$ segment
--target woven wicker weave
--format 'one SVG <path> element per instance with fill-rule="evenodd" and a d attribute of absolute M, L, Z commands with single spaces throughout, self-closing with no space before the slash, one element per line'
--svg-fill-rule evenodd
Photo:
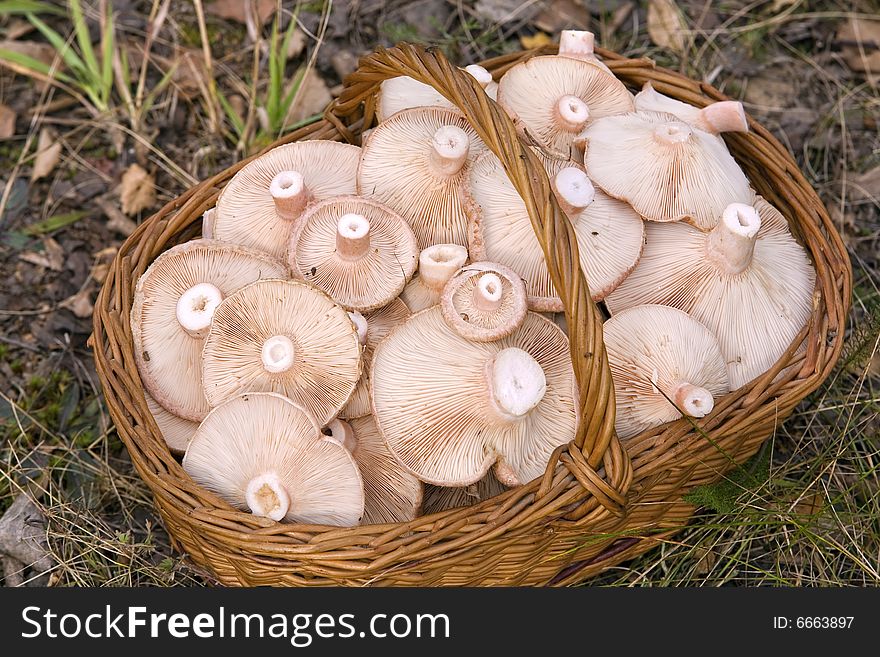
<path fill-rule="evenodd" d="M 286 137 L 283 142 L 307 139 L 359 140 L 360 130 L 372 124 L 377 86 L 384 78 L 405 74 L 432 85 L 461 108 L 484 142 L 499 156 L 527 206 L 555 286 L 565 304 L 571 338 L 571 356 L 581 392 L 582 421 L 574 442 L 555 451 L 544 477 L 472 507 L 442 512 L 406 523 L 345 528 L 280 524 L 235 510 L 214 495 L 195 485 L 168 451 L 146 404 L 136 366 L 128 319 L 135 282 L 161 251 L 199 234 L 201 214 L 214 204 L 221 188 L 247 162 L 241 162 L 189 190 L 142 224 L 121 248 L 96 303 L 93 340 L 97 367 L 111 415 L 139 474 L 148 485 L 175 544 L 228 585 L 557 585 L 576 583 L 644 551 L 684 526 L 694 509 L 681 499 L 692 487 L 712 481 L 753 454 L 804 397 L 819 386 L 839 357 L 851 289 L 851 268 L 843 246 L 821 202 L 785 149 L 762 127 L 751 121 L 751 133 L 724 137 L 759 193 L 780 209 L 810 253 L 818 274 L 811 321 L 800 336 L 807 338 L 807 352 L 795 355 L 799 337 L 775 367 L 753 383 L 718 400 L 712 413 L 695 424 L 686 418 L 640 434 L 622 446 L 614 434 L 615 397 L 602 341 L 602 320 L 579 269 L 573 229 L 557 206 L 540 162 L 518 139 L 512 123 L 472 80 L 434 51 L 403 45 L 364 57 L 339 98 L 320 121 Z M 632 60 L 599 50 L 609 67 L 633 89 L 650 80 L 658 91 L 698 106 L 726 98 L 716 89 L 654 66 L 650 60 Z M 554 50 L 544 48 L 484 62 L 496 79 L 515 62 Z"/>

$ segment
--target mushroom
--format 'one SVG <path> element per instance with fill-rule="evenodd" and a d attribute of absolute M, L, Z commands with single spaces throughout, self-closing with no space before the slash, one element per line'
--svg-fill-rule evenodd
<path fill-rule="evenodd" d="M 603 325 L 603 337 L 615 390 L 616 408 L 615 428 L 620 439 L 627 439 L 645 430 L 677 419 L 685 415 L 696 418 L 707 416 L 714 408 L 714 399 L 729 392 L 727 367 L 717 340 L 708 328 L 682 311 L 664 305 L 643 305 L 633 307 L 616 314 Z"/>
<path fill-rule="evenodd" d="M 566 56 L 545 55 L 531 58 L 510 68 L 499 81 L 498 102 L 542 147 L 561 157 L 570 157 L 574 152 L 574 140 L 589 123 L 603 117 L 634 111 L 632 95 L 620 81 L 603 66 L 593 62 Z"/>
<path fill-rule="evenodd" d="M 384 441 L 400 464 L 424 482 L 445 486 L 465 486 L 480 480 L 494 464 L 495 477 L 506 486 L 519 486 L 543 474 L 553 449 L 573 439 L 578 420 L 576 384 L 570 358 L 568 340 L 555 324 L 534 313 L 528 313 L 522 325 L 510 335 L 493 342 L 471 342 L 458 335 L 446 323 L 438 306 L 415 314 L 388 335 L 375 350 L 373 360 L 373 414 Z"/>
<path fill-rule="evenodd" d="M 688 313 L 716 334 L 727 365 L 731 389 L 737 389 L 767 370 L 780 358 L 809 319 L 815 282 L 815 271 L 804 249 L 793 238 L 781 213 L 758 195 L 753 206 L 735 203 L 725 209 L 715 229 L 704 233 L 684 223 L 648 224 L 646 246 L 639 264 L 627 278 L 605 301 L 612 315 L 632 306 L 647 304 L 669 305 Z"/>
<path fill-rule="evenodd" d="M 527 312 L 526 291 L 521 278 L 512 270 L 505 266 L 489 262 L 475 262 L 465 267 L 445 285 L 441 298 L 441 311 L 446 322 L 463 338 L 479 342 L 492 341 L 513 333 L 522 323 Z"/>
<path fill-rule="evenodd" d="M 364 512 L 364 487 L 360 472 L 351 454 L 333 440 L 323 438 L 313 416 L 305 409 L 281 395 L 269 393 L 251 393 L 232 398 L 209 413 L 192 438 L 183 460 L 183 468 L 197 484 L 221 497 L 234 507 L 277 521 L 342 526 L 357 525 Z"/>
<path fill-rule="evenodd" d="M 328 438 L 345 447 L 352 455 L 359 468 L 363 480 L 365 501 L 362 525 L 406 522 L 414 519 L 419 513 L 422 501 L 423 485 L 417 478 L 400 468 L 383 441 L 372 416 L 367 415 L 347 422 L 337 419 L 331 421 L 323 431 Z"/>
<path fill-rule="evenodd" d="M 594 52 L 594 45 L 595 37 L 593 33 L 588 31 L 572 30 L 562 30 L 560 34 L 558 53 L 559 56 L 582 60 L 598 66 L 610 74 L 614 73 L 602 62 Z"/>
<path fill-rule="evenodd" d="M 431 86 L 418 81 L 408 76 L 399 76 L 382 81 L 380 85 L 378 100 L 376 107 L 377 120 L 381 122 L 400 111 L 420 107 L 436 107 L 454 109 L 456 106 Z M 493 80 L 492 75 L 483 67 L 479 65 L 468 65 L 463 70 L 473 76 L 491 98 L 495 100 L 497 92 L 497 85 Z"/>
<path fill-rule="evenodd" d="M 202 389 L 201 373 L 202 351 L 214 311 L 223 298 L 262 278 L 282 278 L 288 276 L 285 266 L 264 253 L 211 240 L 194 240 L 174 247 L 158 256 L 138 281 L 135 289 L 130 319 L 136 363 L 145 388 L 160 405 L 175 415 L 193 421 L 201 421 L 210 409 Z"/>
<path fill-rule="evenodd" d="M 457 110 L 436 107 L 411 109 L 399 112 L 376 127 L 365 142 L 357 177 L 359 194 L 381 202 L 400 214 L 410 223 L 421 249 L 443 243 L 466 244 L 467 217 L 463 205 L 469 163 L 486 149 L 466 119 Z"/>
<path fill-rule="evenodd" d="M 719 137 L 692 127 L 668 113 L 640 112 L 600 119 L 590 124 L 582 134 L 585 147 L 584 163 L 591 180 L 610 196 L 626 201 L 643 217 L 649 221 L 666 222 L 685 220 L 703 230 L 711 230 L 729 203 L 751 203 L 755 195 L 746 177 Z"/>
<path fill-rule="evenodd" d="M 371 414 L 370 397 L 371 384 L 370 371 L 370 365 L 374 348 L 394 328 L 405 321 L 412 314 L 405 303 L 398 298 L 393 300 L 384 307 L 371 312 L 355 321 L 357 326 L 359 320 L 363 320 L 363 336 L 360 342 L 363 346 L 362 373 L 354 392 L 348 402 L 343 408 L 339 415 L 343 419 L 351 419 L 365 416 Z"/>
<path fill-rule="evenodd" d="M 651 82 L 647 81 L 640 92 L 635 96 L 634 103 L 637 111 L 652 111 L 672 114 L 682 121 L 701 130 L 714 134 L 730 131 L 739 132 L 748 132 L 748 123 L 742 103 L 738 101 L 720 101 L 712 103 L 702 109 L 659 93 L 654 89 Z"/>
<path fill-rule="evenodd" d="M 470 173 L 470 203 L 469 246 L 472 258 L 500 263 L 514 270 L 524 281 L 530 310 L 559 312 L 563 310 L 563 305 L 554 288 L 544 256 L 525 206 L 497 157 L 486 153 L 475 162 Z M 561 208 L 570 218 L 577 238 L 580 263 L 594 300 L 600 301 L 623 280 L 638 262 L 644 243 L 644 222 L 630 206 L 595 189 L 584 171 L 567 160 L 542 158 Z"/>
<path fill-rule="evenodd" d="M 507 490 L 495 477 L 490 470 L 486 475 L 476 483 L 463 487 L 443 487 L 424 483 L 423 515 L 426 515 L 460 507 L 471 506 L 491 498 Z"/>
<path fill-rule="evenodd" d="M 418 271 L 400 295 L 400 299 L 407 305 L 411 312 L 418 312 L 439 303 L 444 286 L 467 261 L 468 257 L 468 251 L 465 247 L 455 244 L 438 244 L 422 250 L 419 256 L 419 266 Z"/>
<path fill-rule="evenodd" d="M 361 350 L 355 325 L 347 312 L 324 293 L 310 285 L 296 281 L 266 280 L 248 286 L 225 299 L 217 308 L 203 352 L 202 377 L 207 401 L 213 407 L 242 392 L 276 392 L 285 395 L 311 413 L 322 426 L 335 417 L 351 396 L 361 374 Z"/>
<path fill-rule="evenodd" d="M 235 174 L 219 194 L 211 226 L 213 238 L 260 249 L 279 259 L 284 258 L 295 222 L 309 204 L 330 197 L 354 194 L 356 190 L 356 173 L 361 151 L 359 147 L 323 140 L 306 140 L 278 146 L 251 161 Z"/>
<path fill-rule="evenodd" d="M 198 427 L 199 423 L 179 417 L 169 412 L 157 402 L 149 393 L 144 393 L 148 408 L 154 419 L 166 444 L 172 454 L 181 455 L 185 452 L 188 444 Z"/>

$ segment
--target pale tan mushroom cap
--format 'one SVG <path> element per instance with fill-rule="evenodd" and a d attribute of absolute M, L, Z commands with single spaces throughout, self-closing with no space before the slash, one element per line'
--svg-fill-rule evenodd
<path fill-rule="evenodd" d="M 443 243 L 466 245 L 467 216 L 464 209 L 464 188 L 470 163 L 486 149 L 475 132 L 460 113 L 452 109 L 436 108 L 416 108 L 399 112 L 377 126 L 365 142 L 358 172 L 358 190 L 361 195 L 384 203 L 407 220 L 415 233 L 420 249 Z M 467 155 L 458 173 L 450 175 L 440 173 L 432 163 L 434 135 L 446 125 L 461 130 L 467 139 Z"/>
<path fill-rule="evenodd" d="M 183 454 L 186 450 L 188 444 L 198 427 L 200 423 L 182 418 L 171 413 L 161 406 L 149 393 L 145 393 L 145 398 L 150 412 L 153 416 L 165 442 L 172 454 Z"/>
<path fill-rule="evenodd" d="M 707 255 L 715 235 L 721 234 L 726 223 L 722 222 L 711 233 L 704 233 L 684 223 L 647 224 L 647 242 L 640 262 L 631 274 L 605 301 L 611 314 L 642 304 L 659 304 L 672 306 L 688 313 L 716 335 L 727 364 L 731 389 L 736 389 L 768 370 L 785 351 L 809 319 L 815 282 L 815 271 L 803 247 L 797 243 L 789 231 L 785 218 L 759 195 L 754 202 L 760 220 L 760 227 L 752 243 L 753 252 L 741 272 L 731 273 Z"/>
<path fill-rule="evenodd" d="M 160 255 L 139 279 L 136 286 L 130 317 L 136 362 L 144 386 L 157 402 L 173 414 L 192 421 L 201 421 L 210 409 L 202 390 L 201 367 L 204 337 L 196 337 L 187 332 L 177 320 L 178 302 L 182 296 L 197 285 L 208 284 L 215 287 L 225 297 L 253 282 L 265 278 L 285 278 L 288 270 L 282 263 L 261 252 L 211 240 L 193 240 L 171 248 Z"/>
<path fill-rule="evenodd" d="M 558 312 L 563 310 L 563 305 L 553 286 L 543 253 L 524 204 L 496 156 L 490 153 L 480 157 L 473 165 L 470 176 L 471 220 L 469 227 L 469 247 L 473 259 L 502 263 L 520 275 L 526 286 L 529 310 Z M 630 206 L 595 189 L 594 201 L 571 217 L 578 243 L 580 265 L 585 274 L 593 300 L 600 301 L 618 285 L 638 261 L 644 244 L 644 222 Z M 574 165 L 570 161 L 542 158 L 551 181 L 556 172 Z"/>
<path fill-rule="evenodd" d="M 216 406 L 232 397 L 245 392 L 274 392 L 282 394 L 304 407 L 322 424 L 335 417 L 351 396 L 361 373 L 361 351 L 356 328 L 346 311 L 317 288 L 302 282 L 270 280 L 248 286 L 224 300 L 217 309 L 204 349 L 203 364 L 203 380 L 207 399 L 211 406 Z"/>
<path fill-rule="evenodd" d="M 690 125 L 713 134 L 730 131 L 748 132 L 748 123 L 742 103 L 735 101 L 717 101 L 704 108 L 700 108 L 659 93 L 654 88 L 649 80 L 634 98 L 635 107 L 636 111 L 649 111 L 669 113 Z"/>
<path fill-rule="evenodd" d="M 683 414 L 702 417 L 711 412 L 715 399 L 729 392 L 727 368 L 716 338 L 704 325 L 678 309 L 659 305 L 641 305 L 616 314 L 604 324 L 603 336 L 615 389 L 616 407 L 615 429 L 621 439 L 629 438 L 645 430 L 680 418 Z"/>
<path fill-rule="evenodd" d="M 574 140 L 582 126 L 566 128 L 561 125 L 558 115 L 558 104 L 563 97 L 571 96 L 585 103 L 587 110 L 586 125 L 603 117 L 634 111 L 632 95 L 620 81 L 597 63 L 561 56 L 546 55 L 535 57 L 516 65 L 506 72 L 499 82 L 498 103 L 546 148 L 562 156 L 571 157 L 574 150 Z"/>
<path fill-rule="evenodd" d="M 384 307 L 371 312 L 366 315 L 367 331 L 362 357 L 363 369 L 355 391 L 339 415 L 342 419 L 350 419 L 362 417 L 368 415 L 372 412 L 370 399 L 371 381 L 370 367 L 374 348 L 397 326 L 403 323 L 411 314 L 405 303 L 398 298 L 393 300 Z"/>
<path fill-rule="evenodd" d="M 419 269 L 410 282 L 406 286 L 401 294 L 400 298 L 412 312 L 418 312 L 439 303 L 442 291 L 446 284 L 468 260 L 468 250 L 463 246 L 456 244 L 436 244 L 421 251 L 419 258 Z"/>
<path fill-rule="evenodd" d="M 437 107 L 455 109 L 454 105 L 435 89 L 431 86 L 420 82 L 408 76 L 399 76 L 385 80 L 381 83 L 376 110 L 377 119 L 380 123 L 400 111 L 417 107 Z M 470 65 L 463 69 L 474 77 L 484 88 L 487 94 L 494 100 L 497 92 L 497 84 L 491 81 L 491 75 L 483 67 L 476 65 Z"/>
<path fill-rule="evenodd" d="M 460 507 L 471 506 L 491 498 L 507 490 L 490 471 L 476 483 L 463 487 L 446 487 L 424 484 L 423 514 L 426 515 Z"/>
<path fill-rule="evenodd" d="M 288 171 L 301 173 L 308 196 L 314 201 L 336 196 L 356 194 L 356 173 L 361 152 L 360 147 L 323 140 L 307 140 L 279 146 L 249 163 L 232 178 L 219 195 L 212 223 L 212 233 L 215 239 L 260 249 L 279 259 L 284 259 L 294 223 L 278 216 L 270 188 L 274 177 L 281 172 Z"/>
<path fill-rule="evenodd" d="M 495 342 L 476 343 L 463 339 L 447 325 L 438 306 L 412 316 L 378 345 L 373 358 L 373 415 L 388 447 L 402 466 L 427 483 L 449 486 L 464 486 L 480 480 L 494 463 L 500 480 L 511 485 L 523 484 L 543 474 L 553 449 L 573 439 L 578 419 L 576 385 L 570 359 L 568 341 L 556 325 L 531 312 L 516 332 Z M 518 417 L 502 417 L 487 383 L 500 354 L 522 349 L 542 369 L 546 387 L 536 405 Z M 531 388 L 535 382 L 518 377 L 532 374 L 531 370 L 515 372 L 516 387 Z"/>
<path fill-rule="evenodd" d="M 329 294 L 336 302 L 350 310 L 365 312 L 383 306 L 398 296 L 415 271 L 419 252 L 415 237 L 407 222 L 396 213 L 380 203 L 351 196 L 328 199 L 311 207 L 301 218 L 291 240 L 288 262 L 297 276 Z M 361 238 L 363 252 L 355 255 L 347 254 L 339 245 L 339 227 L 346 217 L 360 217 L 368 223 L 368 234 Z M 350 245 L 358 240 L 349 240 Z"/>
<path fill-rule="evenodd" d="M 490 262 L 475 262 L 462 268 L 459 273 L 447 283 L 441 297 L 441 311 L 448 324 L 463 338 L 482 342 L 496 340 L 512 333 L 520 326 L 526 316 L 527 308 L 526 290 L 520 276 L 506 266 Z"/>
<path fill-rule="evenodd" d="M 719 137 L 691 127 L 670 114 L 653 112 L 639 112 L 601 119 L 590 124 L 582 134 L 586 141 L 584 163 L 591 180 L 609 195 L 627 202 L 643 217 L 649 221 L 668 222 L 685 220 L 704 230 L 712 229 L 724 210 L 730 203 L 752 203 L 755 196 L 746 177 Z"/>
<path fill-rule="evenodd" d="M 254 493 L 263 500 L 270 499 L 278 504 L 264 503 L 261 515 L 287 510 L 280 519 L 285 522 L 342 526 L 356 525 L 364 513 L 364 494 L 362 478 L 352 455 L 344 448 L 329 440 L 323 440 L 314 418 L 304 409 L 281 395 L 265 393 L 239 395 L 212 410 L 199 427 L 189 446 L 182 465 L 197 484 L 215 493 L 238 509 L 256 511 L 249 506 Z M 249 491 L 252 482 L 259 483 L 263 477 L 282 490 L 274 491 L 267 487 Z"/>

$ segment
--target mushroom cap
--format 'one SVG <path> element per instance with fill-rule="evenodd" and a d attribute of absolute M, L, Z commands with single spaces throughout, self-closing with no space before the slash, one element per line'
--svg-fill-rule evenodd
<path fill-rule="evenodd" d="M 468 249 L 457 244 L 436 244 L 422 250 L 419 256 L 419 269 L 412 279 L 403 290 L 400 297 L 412 312 L 418 312 L 439 303 L 442 291 L 446 284 L 468 260 Z"/>
<path fill-rule="evenodd" d="M 742 103 L 737 101 L 717 101 L 702 109 L 662 94 L 655 90 L 651 82 L 647 81 L 640 92 L 635 97 L 634 102 L 636 111 L 649 111 L 669 113 L 692 126 L 714 134 L 725 131 L 748 132 L 748 123 Z"/>
<path fill-rule="evenodd" d="M 419 252 L 415 237 L 407 222 L 396 213 L 380 203 L 352 196 L 329 199 L 312 206 L 301 218 L 291 239 L 288 262 L 297 277 L 307 281 L 329 294 L 336 302 L 348 309 L 363 312 L 379 308 L 398 296 L 415 271 Z M 338 246 L 339 226 L 348 215 L 360 216 L 368 222 L 368 234 L 360 240 L 366 248 L 356 256 L 346 255 Z"/>
<path fill-rule="evenodd" d="M 514 332 L 524 320 L 527 310 L 525 287 L 519 275 L 509 268 L 493 262 L 476 262 L 466 266 L 446 284 L 441 297 L 441 311 L 445 320 L 462 338 L 482 342 L 496 340 Z"/>
<path fill-rule="evenodd" d="M 565 157 L 572 157 L 575 138 L 584 125 L 603 117 L 634 111 L 632 95 L 620 81 L 599 63 L 565 56 L 546 55 L 531 58 L 510 68 L 499 81 L 498 102 L 517 121 L 545 148 Z M 565 127 L 560 123 L 559 104 L 563 98 L 574 98 L 573 104 L 584 110 L 577 100 L 586 105 L 586 116 L 571 117 L 573 121 L 580 120 L 581 125 Z"/>
<path fill-rule="evenodd" d="M 381 122 L 400 111 L 417 107 L 438 107 L 455 109 L 454 105 L 435 89 L 431 86 L 418 81 L 408 76 L 397 76 L 383 81 L 380 85 L 378 101 L 376 105 L 377 120 Z M 484 88 L 487 94 L 494 100 L 497 92 L 497 84 L 492 81 L 491 75 L 484 67 L 477 65 L 469 65 L 463 69 L 474 77 Z"/>
<path fill-rule="evenodd" d="M 480 480 L 494 463 L 498 479 L 507 485 L 520 485 L 543 474 L 551 453 L 557 446 L 573 439 L 578 420 L 576 384 L 570 358 L 568 341 L 555 324 L 534 313 L 528 313 L 522 325 L 512 334 L 493 342 L 476 343 L 463 339 L 448 326 L 436 305 L 411 317 L 377 345 L 373 360 L 373 415 L 388 447 L 402 466 L 423 481 L 444 486 L 464 486 Z M 519 392 L 537 390 L 543 385 L 545 389 L 532 396 L 537 402 L 518 417 L 504 416 L 499 407 L 518 411 Z M 532 361 L 533 367 L 516 368 L 520 356 Z M 507 370 L 506 375 L 489 384 L 497 370 Z M 544 380 L 536 381 L 534 367 Z"/>
<path fill-rule="evenodd" d="M 181 297 L 194 287 L 207 284 L 214 287 L 224 297 L 262 278 L 282 278 L 287 276 L 286 266 L 262 252 L 211 240 L 193 240 L 173 247 L 159 255 L 137 282 L 130 317 L 136 363 L 145 388 L 160 405 L 173 414 L 192 421 L 201 421 L 210 409 L 202 391 L 201 366 L 204 337 L 195 337 L 185 330 L 177 319 L 178 307 Z M 209 308 L 202 306 L 203 324 L 207 326 Z M 200 296 L 192 299 L 197 311 Z"/>
<path fill-rule="evenodd" d="M 643 217 L 650 221 L 667 222 L 684 220 L 704 230 L 711 230 L 729 203 L 751 203 L 755 195 L 745 175 L 731 155 L 721 138 L 688 125 L 671 114 L 645 111 L 604 118 L 591 123 L 582 134 L 585 144 L 584 164 L 591 180 L 609 195 L 627 202 Z"/>
<path fill-rule="evenodd" d="M 639 264 L 627 278 L 605 301 L 612 315 L 631 307 L 644 304 L 660 304 L 674 307 L 688 313 L 715 334 L 727 363 L 731 389 L 737 389 L 769 369 L 782 355 L 809 319 L 816 274 L 806 252 L 790 233 L 785 219 L 778 210 L 758 195 L 754 207 L 760 218 L 760 226 L 754 235 L 753 250 L 743 271 L 729 273 L 707 254 L 714 237 L 726 224 L 722 222 L 715 231 L 704 233 L 684 223 L 648 224 L 646 246 Z"/>
<path fill-rule="evenodd" d="M 377 126 L 365 141 L 357 176 L 358 190 L 361 195 L 382 202 L 407 220 L 415 233 L 420 249 L 442 243 L 466 244 L 467 215 L 463 206 L 467 171 L 474 158 L 486 149 L 465 118 L 456 110 L 444 108 L 414 108 L 397 113 Z M 466 154 L 460 168 L 455 174 L 441 173 L 431 161 L 435 152 L 435 136 L 441 130 L 452 126 L 454 132 L 467 142 L 458 145 L 463 149 L 466 145 Z"/>
<path fill-rule="evenodd" d="M 469 246 L 472 258 L 500 263 L 514 270 L 525 282 L 529 310 L 562 312 L 563 305 L 553 286 L 543 253 L 525 206 L 497 157 L 490 153 L 480 157 L 471 168 L 469 189 L 471 220 L 469 227 Z M 599 302 L 618 285 L 635 266 L 641 254 L 644 243 L 644 222 L 628 204 L 609 197 L 600 190 L 594 190 L 593 201 L 570 216 L 578 244 L 580 264 L 589 285 L 592 298 Z M 575 166 L 571 161 L 541 157 L 551 179 L 559 172 Z"/>
<path fill-rule="evenodd" d="M 678 419 L 684 414 L 701 417 L 711 411 L 714 399 L 729 392 L 727 366 L 716 338 L 708 328 L 682 311 L 663 305 L 642 305 L 633 307 L 616 314 L 603 325 L 603 336 L 615 389 L 616 409 L 615 429 L 621 439 L 629 438 L 647 429 Z M 686 385 L 704 390 L 700 395 L 689 389 Z"/>
<path fill-rule="evenodd" d="M 406 522 L 414 519 L 419 513 L 422 504 L 423 484 L 413 475 L 401 469 L 385 444 L 372 416 L 368 415 L 348 421 L 349 430 L 353 432 L 354 446 L 351 452 L 359 468 L 364 484 L 365 507 L 361 525 Z M 341 421 L 335 420 L 330 425 L 339 425 Z"/>
<path fill-rule="evenodd" d="M 443 487 L 430 484 L 424 484 L 423 514 L 426 515 L 460 507 L 471 506 L 491 498 L 507 490 L 490 471 L 481 479 L 475 483 L 465 487 Z"/>
<path fill-rule="evenodd" d="M 365 416 L 371 414 L 371 404 L 370 400 L 371 382 L 370 367 L 374 348 L 397 326 L 403 323 L 411 314 L 405 303 L 398 298 L 393 300 L 384 307 L 368 313 L 365 318 L 367 326 L 366 339 L 364 343 L 362 361 L 363 366 L 362 373 L 354 392 L 348 402 L 343 408 L 339 415 L 342 419 L 351 419 Z"/>
<path fill-rule="evenodd" d="M 355 325 L 346 311 L 323 292 L 306 283 L 295 281 L 267 280 L 247 286 L 224 300 L 217 309 L 204 347 L 202 375 L 206 398 L 211 406 L 217 406 L 232 397 L 245 392 L 274 392 L 282 394 L 301 405 L 323 425 L 338 414 L 350 397 L 361 374 L 361 350 Z"/>
<path fill-rule="evenodd" d="M 348 526 L 356 525 L 364 513 L 364 492 L 362 478 L 352 455 L 333 441 L 322 438 L 317 424 L 309 412 L 283 396 L 270 393 L 251 393 L 234 397 L 210 412 L 194 435 L 183 460 L 183 467 L 198 485 L 215 493 L 239 510 L 250 510 L 251 482 L 259 483 L 263 477 L 273 479 L 287 508 L 283 516 L 275 519 L 297 523 Z"/>
<path fill-rule="evenodd" d="M 181 455 L 185 452 L 188 444 L 198 427 L 199 423 L 179 417 L 171 413 L 161 406 L 149 393 L 145 393 L 145 398 L 150 412 L 153 416 L 165 442 L 172 454 Z"/>
<path fill-rule="evenodd" d="M 320 200 L 331 197 L 354 194 L 356 190 L 356 173 L 361 151 L 359 147 L 326 140 L 306 140 L 278 146 L 248 163 L 232 178 L 219 195 L 211 226 L 214 239 L 240 244 L 262 250 L 279 259 L 284 259 L 294 222 L 279 218 L 270 188 L 274 178 L 281 172 L 298 172 L 311 199 Z"/>

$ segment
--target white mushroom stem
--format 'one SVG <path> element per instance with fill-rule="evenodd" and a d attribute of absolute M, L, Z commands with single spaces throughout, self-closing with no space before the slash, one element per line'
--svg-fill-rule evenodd
<path fill-rule="evenodd" d="M 215 212 L 216 208 L 210 208 L 204 212 L 202 219 L 202 237 L 205 239 L 213 239 Z"/>
<path fill-rule="evenodd" d="M 271 181 L 269 190 L 274 201 L 277 214 L 282 220 L 293 221 L 299 217 L 310 200 L 310 195 L 306 187 L 301 173 L 294 171 L 281 171 Z"/>
<path fill-rule="evenodd" d="M 368 330 L 368 324 L 366 319 L 360 312 L 348 312 L 349 316 L 356 328 L 359 342 L 362 346 L 366 344 Z"/>
<path fill-rule="evenodd" d="M 475 78 L 482 88 L 485 90 L 493 80 L 491 73 L 486 69 L 479 65 L 472 64 L 465 67 L 465 71 Z"/>
<path fill-rule="evenodd" d="M 678 382 L 672 389 L 670 397 L 674 405 L 686 415 L 692 417 L 701 418 L 711 412 L 714 406 L 714 398 L 710 391 L 702 387 L 696 386 L 686 382 Z"/>
<path fill-rule="evenodd" d="M 467 160 L 470 145 L 467 134 L 457 126 L 447 125 L 439 128 L 434 134 L 432 140 L 432 148 L 430 156 L 431 166 L 436 175 L 453 176 L 461 170 Z"/>
<path fill-rule="evenodd" d="M 336 244 L 337 254 L 344 260 L 350 261 L 362 259 L 370 249 L 370 222 L 363 216 L 358 214 L 350 213 L 342 216 L 339 220 L 337 226 Z"/>
<path fill-rule="evenodd" d="M 588 106 L 583 100 L 576 96 L 570 95 L 565 95 L 558 100 L 555 107 L 555 117 L 558 124 L 563 130 L 573 133 L 578 133 L 585 127 L 590 117 Z"/>
<path fill-rule="evenodd" d="M 594 34 L 588 31 L 570 30 L 564 30 L 560 32 L 559 55 L 579 59 L 592 59 L 594 56 Z"/>
<path fill-rule="evenodd" d="M 736 274 L 745 270 L 751 262 L 761 222 L 758 212 L 750 204 L 732 203 L 724 210 L 721 219 L 708 235 L 706 241 L 707 255 L 722 272 L 729 274 Z"/>
<path fill-rule="evenodd" d="M 546 391 L 546 378 L 540 364 L 527 352 L 514 346 L 500 351 L 486 363 L 486 373 L 490 405 L 499 419 L 505 422 L 513 422 L 526 415 L 541 402 Z"/>
<path fill-rule="evenodd" d="M 723 132 L 749 132 L 748 121 L 742 103 L 737 101 L 720 101 L 709 105 L 699 111 L 696 123 L 697 127 L 711 133 L 716 134 Z"/>
<path fill-rule="evenodd" d="M 266 473 L 255 477 L 249 481 L 245 492 L 246 502 L 254 515 L 267 517 L 276 521 L 282 520 L 287 514 L 290 504 L 290 496 L 283 486 L 279 477 L 274 473 Z"/>
<path fill-rule="evenodd" d="M 592 203 L 595 197 L 595 189 L 585 172 L 576 167 L 567 167 L 560 170 L 553 178 L 553 187 L 561 209 L 571 218 L 578 216 L 582 211 Z"/>
<path fill-rule="evenodd" d="M 290 369 L 294 363 L 295 353 L 295 347 L 292 341 L 287 337 L 283 335 L 276 335 L 266 340 L 263 345 L 261 353 L 263 365 L 265 370 L 270 373 L 282 373 Z"/>
<path fill-rule="evenodd" d="M 220 290 L 214 285 L 207 283 L 200 283 L 189 288 L 179 297 L 176 307 L 176 317 L 182 328 L 190 335 L 196 338 L 205 338 L 208 334 L 215 309 L 221 303 L 223 296 Z"/>
<path fill-rule="evenodd" d="M 501 278 L 496 274 L 490 272 L 482 275 L 478 280 L 473 293 L 473 298 L 475 307 L 483 311 L 489 312 L 498 310 L 502 303 L 502 294 L 503 290 Z"/>
<path fill-rule="evenodd" d="M 686 142 L 690 139 L 693 130 L 684 122 L 670 122 L 658 125 L 653 132 L 656 140 L 665 145 L 675 145 Z"/>
<path fill-rule="evenodd" d="M 421 252 L 419 258 L 419 279 L 424 286 L 439 293 L 445 285 L 452 277 L 466 262 L 468 255 L 466 248 L 455 244 L 440 244 L 429 247 Z"/>
<path fill-rule="evenodd" d="M 355 434 L 350 424 L 338 419 L 334 419 L 329 422 L 324 431 L 330 431 L 329 435 L 324 435 L 324 440 L 335 443 L 344 448 L 350 453 L 353 453 L 357 445 Z"/>

